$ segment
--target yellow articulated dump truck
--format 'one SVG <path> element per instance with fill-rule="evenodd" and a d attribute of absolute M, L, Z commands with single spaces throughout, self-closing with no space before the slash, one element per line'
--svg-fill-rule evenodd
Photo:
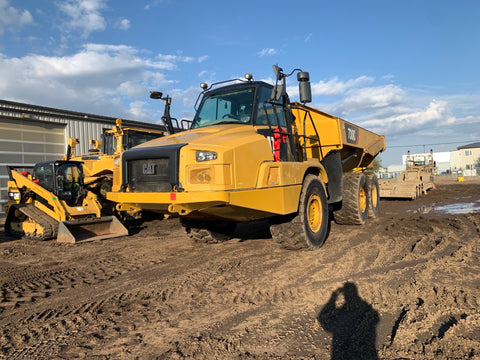
<path fill-rule="evenodd" d="M 66 161 L 60 160 L 37 163 L 32 172 L 26 171 L 19 172 L 15 167 L 8 167 L 10 178 L 8 185 L 8 201 L 5 211 L 6 218 L 4 227 L 7 234 L 16 237 L 25 237 L 38 240 L 48 240 L 56 238 L 60 242 L 74 243 L 89 240 L 109 238 L 128 235 L 126 228 L 113 216 L 101 216 L 101 206 L 94 193 L 87 191 L 83 181 L 82 163 L 73 161 Z"/>
<path fill-rule="evenodd" d="M 367 218 L 378 214 L 379 194 L 377 178 L 365 172 L 377 154 L 385 149 L 384 137 L 306 105 L 311 99 L 309 74 L 297 69 L 288 74 L 275 65 L 276 85 L 254 80 L 248 73 L 244 79 L 210 85 L 202 83 L 203 91 L 197 100 L 195 117 L 189 130 L 157 139 L 123 152 L 121 164 L 122 184 L 119 191 L 107 193 L 107 199 L 114 201 L 121 207 L 129 204 L 157 213 L 178 215 L 188 236 L 199 242 L 217 242 L 230 239 L 238 222 L 268 219 L 272 237 L 287 249 L 319 248 L 325 241 L 329 231 L 329 210 L 334 211 L 335 221 L 342 224 L 364 224 Z M 296 72 L 299 83 L 300 102 L 290 102 L 286 89 L 286 78 Z"/>

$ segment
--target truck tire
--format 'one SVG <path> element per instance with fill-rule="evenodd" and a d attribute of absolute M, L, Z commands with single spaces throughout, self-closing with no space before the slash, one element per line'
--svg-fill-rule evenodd
<path fill-rule="evenodd" d="M 196 242 L 201 243 L 219 243 L 227 241 L 232 239 L 236 224 L 235 222 L 229 222 L 221 221 L 217 222 L 209 221 L 200 221 L 184 219 L 181 219 L 181 224 L 187 236 Z"/>
<path fill-rule="evenodd" d="M 366 175 L 367 181 L 369 188 L 368 192 L 369 196 L 369 200 L 368 217 L 371 218 L 375 218 L 379 215 L 380 193 L 378 178 L 374 173 Z"/>
<path fill-rule="evenodd" d="M 343 193 L 342 208 L 334 213 L 335 221 L 340 224 L 349 225 L 363 225 L 366 221 L 368 217 L 369 199 L 369 191 L 366 177 L 363 173 L 350 172 L 343 174 Z"/>
<path fill-rule="evenodd" d="M 323 183 L 317 176 L 311 175 L 307 175 L 303 183 L 299 204 L 298 212 L 293 215 L 277 218 L 271 222 L 270 229 L 272 236 L 282 247 L 293 250 L 306 249 L 314 250 L 322 246 L 327 238 L 329 229 L 328 214 L 328 206 L 325 187 Z"/>

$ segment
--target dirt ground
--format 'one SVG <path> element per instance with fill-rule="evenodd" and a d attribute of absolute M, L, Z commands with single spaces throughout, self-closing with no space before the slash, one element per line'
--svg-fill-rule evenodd
<path fill-rule="evenodd" d="M 381 201 L 381 215 L 364 226 L 343 226 L 332 223 L 330 235 L 323 247 L 315 251 L 291 251 L 280 248 L 271 238 L 263 223 L 245 224 L 238 229 L 238 238 L 221 244 L 195 244 L 185 236 L 177 219 L 153 220 L 132 231 L 132 236 L 73 245 L 6 238 L 0 224 L 0 358 L 13 359 L 362 359 L 480 359 L 480 181 L 467 180 L 460 184 L 450 179 L 439 179 L 435 190 L 414 201 Z"/>

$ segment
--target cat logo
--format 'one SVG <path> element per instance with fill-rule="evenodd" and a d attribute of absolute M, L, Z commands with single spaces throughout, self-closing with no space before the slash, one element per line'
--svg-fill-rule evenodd
<path fill-rule="evenodd" d="M 146 175 L 153 175 L 156 173 L 155 168 L 156 165 L 153 163 L 144 163 L 142 169 L 143 174 Z"/>

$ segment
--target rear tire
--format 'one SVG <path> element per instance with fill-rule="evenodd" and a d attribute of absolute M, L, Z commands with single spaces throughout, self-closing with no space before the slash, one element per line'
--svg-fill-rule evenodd
<path fill-rule="evenodd" d="M 344 173 L 343 178 L 343 193 L 342 208 L 334 213 L 335 221 L 340 224 L 349 225 L 363 225 L 366 221 L 368 217 L 369 199 L 369 188 L 367 183 L 366 176 L 362 173 L 350 172 L 348 173 Z"/>
<path fill-rule="evenodd" d="M 367 174 L 366 177 L 369 188 L 368 192 L 369 196 L 369 201 L 368 218 L 375 218 L 379 215 L 380 193 L 379 184 L 377 176 L 374 174 Z"/>
<path fill-rule="evenodd" d="M 312 175 L 307 175 L 303 183 L 302 190 L 300 197 L 298 213 L 284 217 L 279 217 L 272 221 L 270 228 L 272 236 L 282 247 L 295 250 L 304 249 L 317 249 L 323 245 L 328 235 L 328 205 L 324 183 L 316 176 Z"/>

